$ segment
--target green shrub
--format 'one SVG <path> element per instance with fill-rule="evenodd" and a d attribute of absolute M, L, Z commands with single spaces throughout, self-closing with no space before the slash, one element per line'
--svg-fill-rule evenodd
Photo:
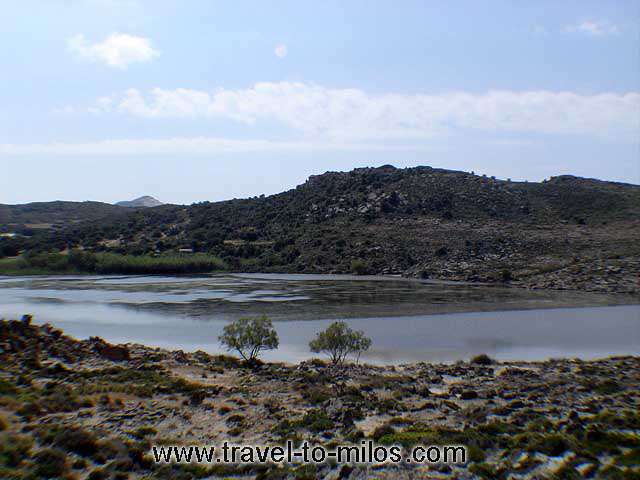
<path fill-rule="evenodd" d="M 88 476 L 87 475 L 87 480 L 106 480 L 109 478 L 109 474 L 105 469 L 101 468 L 97 468 L 93 470 L 92 470 Z"/>
<path fill-rule="evenodd" d="M 143 255 L 123 255 L 111 253 L 96 253 L 95 272 L 100 273 L 143 274 L 169 274 L 192 273 L 205 273 L 225 269 L 225 263 L 219 258 L 211 255 L 199 253 L 184 255 L 164 255 L 155 257 Z"/>
<path fill-rule="evenodd" d="M 281 438 L 285 439 L 292 435 L 301 426 L 299 422 L 295 422 L 288 419 L 285 419 L 280 422 L 272 427 L 271 432 L 275 435 Z"/>
<path fill-rule="evenodd" d="M 18 390 L 17 389 L 16 385 L 8 380 L 3 378 L 0 378 L 0 395 L 7 395 L 12 396 L 16 394 Z"/>
<path fill-rule="evenodd" d="M 34 472 L 42 478 L 52 478 L 59 477 L 68 472 L 69 468 L 67 464 L 67 457 L 65 453 L 58 449 L 49 448 L 38 451 L 34 456 Z"/>
<path fill-rule="evenodd" d="M 395 399 L 391 398 L 384 398 L 379 400 L 377 404 L 377 408 L 380 413 L 386 413 L 394 411 L 400 411 L 404 409 L 401 403 Z"/>
<path fill-rule="evenodd" d="M 350 267 L 352 272 L 357 275 L 365 275 L 370 274 L 372 270 L 364 260 L 356 259 L 351 261 Z"/>
<path fill-rule="evenodd" d="M 401 445 L 408 449 L 418 444 L 429 445 L 464 445 L 467 449 L 467 460 L 475 462 L 479 462 L 484 461 L 485 457 L 484 450 L 490 449 L 497 443 L 497 439 L 489 435 L 483 434 L 474 429 L 469 428 L 461 431 L 444 428 L 432 428 L 425 425 L 416 425 L 408 428 L 402 432 L 384 435 L 379 439 L 379 443 L 386 445 Z"/>
<path fill-rule="evenodd" d="M 0 263 L 0 271 L 7 273 L 15 272 L 20 273 L 75 272 L 134 274 L 163 274 L 204 273 L 226 269 L 225 263 L 218 257 L 212 255 L 201 253 L 182 255 L 177 254 L 156 256 L 144 255 L 124 255 L 116 253 L 96 253 L 73 250 L 69 254 L 53 253 L 31 253 L 10 261 L 4 261 Z"/>
<path fill-rule="evenodd" d="M 241 424 L 244 422 L 245 418 L 243 415 L 239 414 L 235 414 L 228 416 L 226 419 L 226 423 L 229 424 Z"/>
<path fill-rule="evenodd" d="M 342 364 L 348 355 L 355 354 L 359 357 L 361 353 L 369 349 L 372 343 L 370 338 L 366 337 L 362 331 L 356 331 L 348 327 L 344 321 L 334 322 L 325 330 L 317 334 L 316 338 L 309 343 L 310 350 L 315 353 L 323 352 L 329 356 L 333 364 Z"/>
<path fill-rule="evenodd" d="M 616 464 L 623 466 L 635 467 L 640 466 L 640 449 L 634 449 L 625 453 L 616 459 Z"/>
<path fill-rule="evenodd" d="M 487 463 L 477 463 L 470 466 L 469 469 L 470 472 L 484 479 L 496 479 L 501 478 L 495 466 L 491 465 Z"/>
<path fill-rule="evenodd" d="M 157 432 L 156 428 L 149 426 L 142 426 L 137 429 L 131 432 L 130 433 L 131 436 L 138 439 L 142 439 L 148 436 L 151 436 L 157 434 Z"/>
<path fill-rule="evenodd" d="M 395 430 L 391 425 L 387 424 L 384 424 L 379 426 L 371 433 L 371 437 L 375 440 L 377 441 L 379 440 L 383 437 L 387 435 L 391 435 L 395 434 Z"/>
<path fill-rule="evenodd" d="M 496 362 L 490 357 L 486 354 L 483 354 L 485 353 L 474 356 L 470 361 L 470 363 L 480 365 L 490 365 Z"/>
<path fill-rule="evenodd" d="M 612 379 L 607 379 L 595 385 L 594 391 L 600 394 L 605 395 L 609 395 L 621 391 L 622 387 L 616 380 Z"/>
<path fill-rule="evenodd" d="M 17 467 L 30 457 L 33 444 L 33 440 L 29 436 L 19 435 L 6 432 L 0 434 L 0 465 L 13 468 Z"/>
<path fill-rule="evenodd" d="M 223 405 L 218 408 L 218 413 L 221 415 L 225 415 L 233 410 L 232 409 L 232 408 L 226 405 Z"/>
<path fill-rule="evenodd" d="M 219 336 L 219 341 L 229 350 L 236 350 L 246 362 L 254 362 L 257 358 L 262 350 L 270 350 L 277 349 L 279 345 L 279 340 L 276 332 L 270 319 L 263 315 L 260 317 L 246 317 L 238 319 L 225 326 L 223 330 L 223 334 Z"/>
<path fill-rule="evenodd" d="M 311 388 L 306 388 L 301 391 L 302 397 L 310 403 L 316 405 L 323 403 L 333 397 L 332 396 L 331 392 L 327 389 L 320 387 L 309 387 Z"/>
<path fill-rule="evenodd" d="M 514 436 L 512 440 L 512 446 L 519 448 L 523 448 L 532 453 L 536 452 L 551 456 L 559 456 L 571 448 L 573 443 L 571 439 L 567 436 L 557 433 L 546 434 L 534 432 L 526 432 L 521 434 Z"/>
<path fill-rule="evenodd" d="M 294 478 L 297 480 L 314 480 L 318 478 L 318 466 L 314 464 L 306 464 L 298 466 L 294 470 Z"/>
<path fill-rule="evenodd" d="M 328 416 L 324 410 L 314 409 L 306 413 L 302 421 L 302 425 L 308 429 L 313 432 L 320 432 L 333 429 L 334 427 L 334 422 Z"/>

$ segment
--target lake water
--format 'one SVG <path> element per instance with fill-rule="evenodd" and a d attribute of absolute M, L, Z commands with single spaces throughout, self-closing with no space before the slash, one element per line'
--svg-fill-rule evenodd
<path fill-rule="evenodd" d="M 524 289 L 439 282 L 422 282 L 396 278 L 317 275 L 241 274 L 222 274 L 201 276 L 108 276 L 0 277 L 0 318 L 18 318 L 25 313 L 33 314 L 37 323 L 51 323 L 73 336 L 83 338 L 96 335 L 117 343 L 136 342 L 173 349 L 198 350 L 219 353 L 223 351 L 216 340 L 224 325 L 233 318 L 264 313 L 273 318 L 280 337 L 280 349 L 265 354 L 265 359 L 294 362 L 309 358 L 308 341 L 335 319 L 343 319 L 353 327 L 364 331 L 373 341 L 372 349 L 361 358 L 372 363 L 400 363 L 412 361 L 456 361 L 482 352 L 503 360 L 534 360 L 561 357 L 595 358 L 613 355 L 640 354 L 640 306 L 634 297 L 578 292 L 529 291 Z"/>

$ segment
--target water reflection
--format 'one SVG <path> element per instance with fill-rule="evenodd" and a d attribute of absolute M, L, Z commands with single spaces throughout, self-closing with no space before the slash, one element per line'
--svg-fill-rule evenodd
<path fill-rule="evenodd" d="M 267 354 L 269 360 L 298 361 L 309 357 L 308 341 L 332 319 L 343 318 L 354 327 L 365 331 L 373 340 L 373 348 L 362 360 L 378 363 L 398 363 L 410 361 L 452 361 L 484 352 L 500 359 L 542 359 L 552 357 L 571 357 L 592 358 L 611 355 L 640 354 L 640 306 L 632 305 L 595 308 L 542 308 L 552 306 L 581 305 L 608 305 L 629 297 L 560 292 L 530 292 L 525 290 L 464 285 L 428 284 L 395 279 L 283 275 L 217 275 L 188 277 L 43 277 L 5 278 L 0 281 L 0 316 L 17 317 L 26 312 L 34 313 L 37 322 L 49 322 L 80 338 L 99 335 L 113 342 L 135 342 L 175 349 L 221 352 L 216 338 L 227 321 L 240 315 L 266 313 L 274 317 L 281 340 L 281 349 Z M 529 309 L 522 311 L 503 311 L 508 308 Z"/>

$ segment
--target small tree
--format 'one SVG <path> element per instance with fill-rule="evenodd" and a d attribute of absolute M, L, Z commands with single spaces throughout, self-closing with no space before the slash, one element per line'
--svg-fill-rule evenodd
<path fill-rule="evenodd" d="M 359 275 L 365 275 L 369 273 L 370 273 L 370 269 L 366 262 L 363 260 L 359 259 L 355 259 L 351 261 L 351 270 L 354 274 Z"/>
<path fill-rule="evenodd" d="M 333 323 L 325 330 L 317 334 L 316 338 L 308 344 L 312 352 L 317 353 L 323 352 L 329 356 L 333 364 L 342 364 L 348 355 L 355 353 L 358 360 L 361 353 L 369 349 L 372 343 L 370 338 L 366 337 L 362 331 L 356 331 L 348 327 L 345 322 L 340 321 Z"/>
<path fill-rule="evenodd" d="M 229 350 L 236 350 L 246 362 L 251 362 L 255 361 L 262 350 L 270 350 L 277 349 L 279 345 L 279 339 L 270 319 L 264 315 L 260 317 L 246 317 L 235 320 L 224 327 L 223 334 L 218 337 L 219 341 Z"/>

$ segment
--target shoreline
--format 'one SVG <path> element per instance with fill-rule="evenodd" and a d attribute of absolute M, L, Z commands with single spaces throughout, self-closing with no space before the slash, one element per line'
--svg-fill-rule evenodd
<path fill-rule="evenodd" d="M 575 288 L 562 284 L 554 287 L 554 283 L 541 285 L 528 283 L 526 279 L 521 280 L 499 281 L 451 279 L 444 277 L 421 278 L 406 273 L 388 274 L 359 275 L 352 272 L 331 273 L 323 272 L 289 272 L 277 269 L 269 272 L 250 270 L 215 270 L 204 272 L 177 272 L 173 273 L 163 272 L 114 273 L 116 272 L 99 273 L 80 270 L 60 271 L 39 268 L 31 269 L 12 269 L 3 271 L 1 262 L 0 265 L 0 280 L 21 277 L 31 277 L 35 278 L 50 277 L 79 277 L 102 276 L 153 277 L 173 276 L 178 277 L 189 277 L 225 275 L 250 276 L 284 276 L 331 277 L 337 280 L 341 277 L 346 281 L 404 281 L 430 285 L 442 285 L 465 286 L 493 288 L 512 288 L 531 291 L 566 292 L 576 292 L 609 295 L 620 297 L 636 297 L 640 300 L 640 292 L 637 288 L 633 290 L 615 288 L 611 289 L 604 289 L 599 284 L 575 286 Z M 20 257 L 12 257 L 7 259 L 17 261 Z"/>
<path fill-rule="evenodd" d="M 508 311 L 377 318 L 341 318 L 353 329 L 363 331 L 373 339 L 373 348 L 362 357 L 362 361 L 377 365 L 395 365 L 425 361 L 451 363 L 484 352 L 501 361 L 541 361 L 547 358 L 602 358 L 612 354 L 640 354 L 635 342 L 640 324 L 637 320 L 640 309 L 636 304 L 611 307 Z M 79 339 L 97 335 L 111 342 L 158 346 L 166 350 L 202 351 L 215 355 L 225 353 L 217 340 L 224 326 L 238 315 L 215 319 L 193 318 L 171 315 L 160 315 L 151 311 L 132 311 L 117 309 L 100 310 L 100 316 L 92 320 L 91 313 L 82 307 L 76 310 L 61 304 L 46 310 L 14 308 L 9 314 L 18 315 L 18 311 L 29 311 L 37 316 L 34 323 L 42 324 L 48 322 Z M 279 350 L 265 353 L 266 361 L 296 363 L 314 357 L 306 345 L 321 330 L 336 319 L 296 320 L 273 321 L 281 340 Z M 450 332 L 442 339 L 433 335 L 435 331 Z M 556 340 L 549 340 L 546 335 L 555 335 Z"/>
<path fill-rule="evenodd" d="M 300 298 L 290 299 L 285 296 L 271 300 L 264 300 L 259 296 L 244 300 L 228 300 L 224 297 L 204 297 L 186 303 L 158 300 L 133 301 L 119 300 L 109 302 L 113 305 L 145 311 L 160 312 L 174 312 L 197 317 L 214 313 L 206 309 L 207 302 L 218 301 L 216 308 L 221 317 L 245 313 L 260 305 L 260 310 L 276 321 L 302 320 L 306 321 L 352 318 L 406 317 L 455 314 L 587 308 L 640 305 L 640 294 L 623 292 L 616 293 L 561 289 L 540 289 L 514 285 L 438 280 L 424 280 L 406 277 L 342 275 L 261 273 L 241 272 L 220 272 L 208 274 L 80 274 L 0 276 L 0 292 L 3 285 L 21 282 L 91 280 L 111 279 L 174 278 L 180 283 L 185 280 L 204 280 L 228 277 L 239 279 L 267 280 L 301 285 L 303 290 L 295 289 Z M 356 310 L 342 308 L 340 303 L 332 303 L 321 297 L 316 297 L 314 291 L 305 292 L 304 287 L 325 284 L 345 282 L 349 283 L 370 282 L 378 283 L 397 282 L 424 287 L 427 295 L 434 289 L 452 287 L 449 291 L 438 292 L 433 290 L 436 295 L 432 302 L 426 297 L 416 296 L 398 299 L 392 303 L 381 303 L 357 301 L 354 305 Z M 121 285 L 122 292 L 134 291 L 145 283 L 125 283 Z M 473 293 L 483 293 L 482 297 L 464 296 L 464 288 Z M 61 291 L 72 290 L 70 283 L 68 288 L 60 288 Z M 278 294 L 287 291 L 279 289 Z"/>

